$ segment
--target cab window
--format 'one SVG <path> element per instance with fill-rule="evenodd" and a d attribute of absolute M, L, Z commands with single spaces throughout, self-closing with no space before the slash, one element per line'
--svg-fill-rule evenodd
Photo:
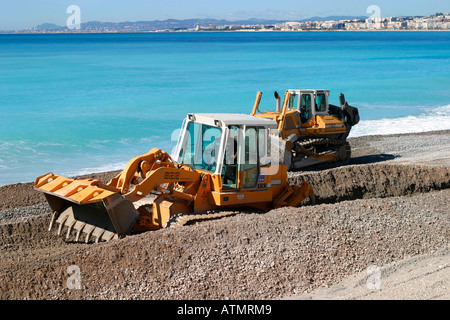
<path fill-rule="evenodd" d="M 247 127 L 245 131 L 245 155 L 243 167 L 243 188 L 255 188 L 258 181 L 259 171 L 259 166 L 258 143 L 258 135 L 256 127 Z"/>
<path fill-rule="evenodd" d="M 239 126 L 229 126 L 229 133 L 225 149 L 224 158 L 222 169 L 222 183 L 224 189 L 236 189 L 237 187 L 238 158 L 239 150 L 239 134 L 240 130 Z"/>
<path fill-rule="evenodd" d="M 190 122 L 187 129 L 186 136 L 187 143 L 182 151 L 181 149 L 180 156 L 182 155 L 182 164 L 187 164 L 191 165 L 195 168 L 212 172 L 216 171 L 217 157 L 220 145 L 221 137 L 222 132 L 220 128 L 214 127 L 208 125 Z"/>
<path fill-rule="evenodd" d="M 289 97 L 289 102 L 288 107 L 291 111 L 292 110 L 298 109 L 298 95 L 296 94 L 291 94 L 290 99 Z"/>
<path fill-rule="evenodd" d="M 260 164 L 261 160 L 267 162 L 267 156 L 268 148 L 266 140 L 267 138 L 266 128 L 262 127 L 246 127 L 244 133 L 242 128 L 238 126 L 230 126 L 227 140 L 222 169 L 222 183 L 224 189 L 234 189 L 238 188 L 238 171 L 242 171 L 242 179 L 241 183 L 243 188 L 256 188 L 260 172 Z M 242 146 L 241 139 L 241 134 L 243 134 L 244 141 Z M 239 154 L 244 151 L 243 155 Z"/>
<path fill-rule="evenodd" d="M 315 100 L 315 110 L 319 112 L 325 112 L 326 110 L 326 98 L 325 94 L 321 93 L 322 94 L 318 94 Z"/>

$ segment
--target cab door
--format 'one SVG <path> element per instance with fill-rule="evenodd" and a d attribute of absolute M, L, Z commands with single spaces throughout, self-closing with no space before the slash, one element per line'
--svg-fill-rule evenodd
<path fill-rule="evenodd" d="M 242 184 L 242 188 L 246 189 L 257 188 L 258 181 L 260 170 L 259 158 L 258 129 L 257 127 L 245 127 L 245 133 L 244 156 L 241 170 L 243 179 Z"/>
<path fill-rule="evenodd" d="M 248 189 L 257 188 L 260 171 L 260 162 L 261 150 L 264 149 L 265 129 L 261 127 L 241 126 L 230 126 L 229 131 L 222 169 L 222 185 L 225 190 L 236 189 Z"/>
<path fill-rule="evenodd" d="M 228 135 L 226 144 L 225 149 L 223 162 L 221 175 L 222 179 L 222 185 L 224 190 L 232 190 L 238 188 L 238 181 L 239 159 L 240 152 L 239 148 L 241 139 L 241 128 L 238 126 L 230 126 L 228 131 Z"/>
<path fill-rule="evenodd" d="M 262 127 L 241 125 L 242 126 L 229 126 L 229 131 L 221 174 L 222 184 L 222 189 L 211 193 L 217 206 L 226 205 L 235 205 L 256 207 L 265 210 L 271 205 L 273 190 L 266 185 L 271 182 L 270 177 L 265 175 L 270 171 L 262 172 L 261 163 L 270 168 L 271 162 L 267 159 L 268 145 L 266 128 Z M 235 155 L 231 150 L 236 141 L 237 146 Z"/>
<path fill-rule="evenodd" d="M 300 99 L 300 119 L 302 124 L 308 121 L 312 118 L 313 114 L 312 113 L 312 95 L 308 93 L 302 93 Z"/>

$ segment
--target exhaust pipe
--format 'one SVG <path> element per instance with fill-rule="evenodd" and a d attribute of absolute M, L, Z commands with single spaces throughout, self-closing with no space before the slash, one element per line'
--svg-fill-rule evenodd
<path fill-rule="evenodd" d="M 281 112 L 281 99 L 277 91 L 276 92 L 275 90 L 274 95 L 276 99 L 276 112 Z"/>

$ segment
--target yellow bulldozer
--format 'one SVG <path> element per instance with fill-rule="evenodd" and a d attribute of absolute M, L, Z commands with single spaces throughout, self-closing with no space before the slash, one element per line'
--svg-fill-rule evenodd
<path fill-rule="evenodd" d="M 277 126 L 275 121 L 244 114 L 188 114 L 184 121 L 173 156 L 159 149 L 152 149 L 148 153 L 131 159 L 123 171 L 105 184 L 97 180 L 76 180 L 49 173 L 37 178 L 34 185 L 35 189 L 44 192 L 47 200 L 53 212 L 49 230 L 57 223 L 59 236 L 65 231 L 68 239 L 72 235 L 76 241 L 83 240 L 87 242 L 116 239 L 131 233 L 154 230 L 172 225 L 182 225 L 202 220 L 218 218 L 233 213 L 236 208 L 251 207 L 266 210 L 286 206 L 298 206 L 302 201 L 314 198 L 311 186 L 305 182 L 299 186 L 291 186 L 287 184 L 287 166 L 280 162 L 280 150 Z"/>
<path fill-rule="evenodd" d="M 347 104 L 344 94 L 339 95 L 340 107 L 329 104 L 330 90 L 292 89 L 286 91 L 282 107 L 280 95 L 275 91 L 276 109 L 260 112 L 260 106 L 262 91 L 258 92 L 251 115 L 276 121 L 280 137 L 285 144 L 285 156 L 283 163 L 287 165 L 289 171 L 305 168 L 327 168 L 347 164 L 351 156 L 351 149 L 347 139 L 352 127 L 358 123 L 360 119 L 358 109 Z"/>
<path fill-rule="evenodd" d="M 44 193 L 53 212 L 50 223 L 49 232 L 56 223 L 59 235 L 66 231 L 66 239 L 73 237 L 75 241 L 95 242 L 121 238 L 127 235 L 172 226 L 178 226 L 235 214 L 242 208 L 249 207 L 265 210 L 287 206 L 297 206 L 304 202 L 314 202 L 314 194 L 311 186 L 305 182 L 300 185 L 288 185 L 287 180 L 287 170 L 299 167 L 298 162 L 312 162 L 319 163 L 345 160 L 348 155 L 347 146 L 331 144 L 331 150 L 320 151 L 315 144 L 307 147 L 302 137 L 336 138 L 348 135 L 348 121 L 339 120 L 339 115 L 326 115 L 310 102 L 310 115 L 302 119 L 303 94 L 310 94 L 311 101 L 317 101 L 324 91 L 309 92 L 300 90 L 287 90 L 282 109 L 278 93 L 276 110 L 257 114 L 262 95 L 259 91 L 251 114 L 207 113 L 189 113 L 184 120 L 176 146 L 172 155 L 156 148 L 143 155 L 132 158 L 123 171 L 107 183 L 95 179 L 77 180 L 50 173 L 37 177 L 33 188 Z M 345 105 L 340 111 L 347 114 L 350 107 Z M 330 107 L 325 99 L 327 113 Z"/>

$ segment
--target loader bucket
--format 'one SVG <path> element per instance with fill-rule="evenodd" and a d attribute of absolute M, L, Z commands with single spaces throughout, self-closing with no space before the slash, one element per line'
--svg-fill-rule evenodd
<path fill-rule="evenodd" d="M 59 176 L 50 173 L 37 178 L 34 187 L 38 191 L 44 192 L 47 201 L 53 211 L 49 229 L 50 232 L 56 222 L 59 236 L 67 229 L 66 240 L 74 233 L 76 242 L 83 240 L 87 243 L 92 239 L 96 242 L 117 239 L 124 236 L 129 233 L 134 225 L 139 214 L 131 202 L 125 199 L 121 194 L 101 187 L 102 185 L 98 180 L 75 180 Z"/>

